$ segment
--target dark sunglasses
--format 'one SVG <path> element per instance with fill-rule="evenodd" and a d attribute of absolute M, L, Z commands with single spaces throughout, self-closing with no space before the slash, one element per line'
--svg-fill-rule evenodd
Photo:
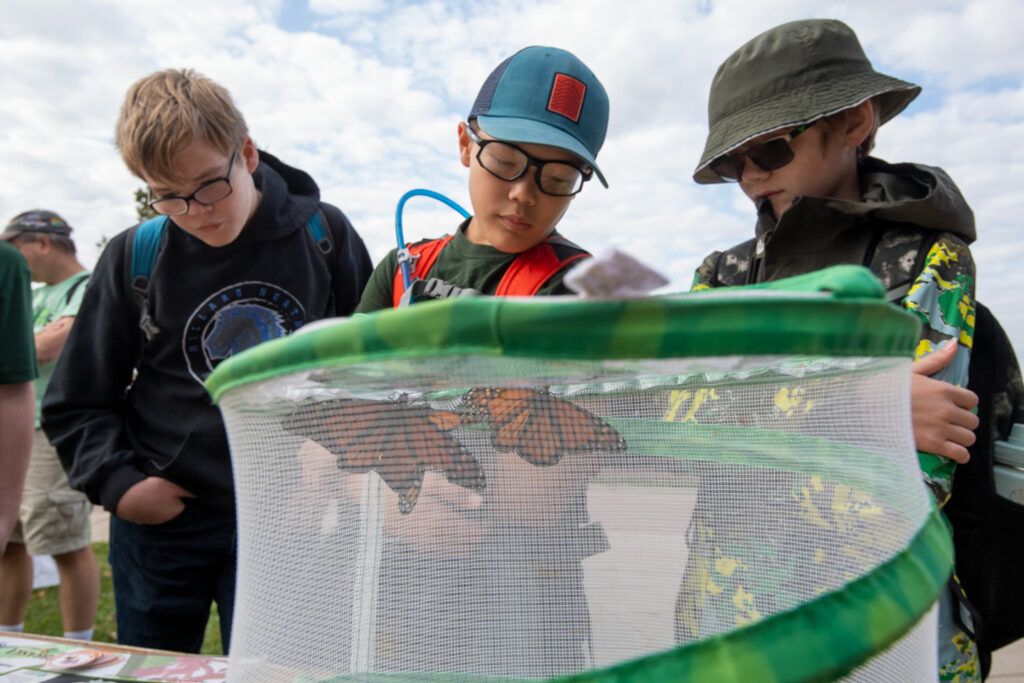
<path fill-rule="evenodd" d="M 748 158 L 764 171 L 773 171 L 783 167 L 793 160 L 794 155 L 790 142 L 817 122 L 813 121 L 798 127 L 786 134 L 766 141 L 739 153 L 723 155 L 715 159 L 709 164 L 709 168 L 726 180 L 737 181 L 742 177 L 746 159 Z"/>

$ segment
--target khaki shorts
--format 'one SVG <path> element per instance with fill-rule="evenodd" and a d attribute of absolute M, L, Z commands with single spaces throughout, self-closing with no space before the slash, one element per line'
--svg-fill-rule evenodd
<path fill-rule="evenodd" d="M 43 431 L 37 428 L 34 435 L 31 457 L 19 512 L 19 519 L 10 538 L 11 542 L 24 544 L 30 555 L 59 555 L 89 546 L 91 504 L 83 493 L 70 488 L 66 474 L 61 465 L 55 450 L 49 443 Z"/>

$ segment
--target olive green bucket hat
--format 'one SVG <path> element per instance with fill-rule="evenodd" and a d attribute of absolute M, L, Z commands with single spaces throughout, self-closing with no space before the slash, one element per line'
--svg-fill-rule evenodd
<path fill-rule="evenodd" d="M 880 123 L 885 123 L 905 108 L 920 92 L 920 86 L 876 72 L 864 52 L 853 30 L 840 21 L 815 19 L 786 23 L 760 34 L 733 53 L 719 68 L 712 83 L 708 106 L 709 134 L 693 179 L 701 184 L 727 182 L 708 167 L 712 161 L 763 134 L 807 123 L 857 105 L 866 100 L 877 97 L 880 105 Z"/>

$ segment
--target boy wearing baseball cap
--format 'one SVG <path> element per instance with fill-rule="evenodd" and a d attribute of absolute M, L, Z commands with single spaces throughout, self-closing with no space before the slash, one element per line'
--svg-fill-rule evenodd
<path fill-rule="evenodd" d="M 381 605 L 375 630 L 377 664 L 382 670 L 439 671 L 546 677 L 573 672 L 586 666 L 590 634 L 589 612 L 583 586 L 582 560 L 608 548 L 602 525 L 589 520 L 584 489 L 594 469 L 588 457 L 568 457 L 554 467 L 537 468 L 512 454 L 495 452 L 493 457 L 505 461 L 501 476 L 522 478 L 514 482 L 489 479 L 486 496 L 437 480 L 421 498 L 415 524 L 389 526 L 392 535 L 382 548 Z M 465 122 L 458 124 L 459 158 L 468 169 L 473 216 L 462 223 L 454 235 L 410 245 L 416 279 L 409 290 L 417 299 L 456 296 L 467 288 L 486 295 L 541 295 L 570 293 L 561 282 L 569 264 L 590 255 L 558 235 L 555 228 L 575 196 L 594 175 L 606 185 L 595 159 L 606 135 L 609 107 L 606 91 L 588 67 L 566 50 L 536 46 L 523 49 L 501 63 L 486 80 Z M 376 267 L 356 311 L 368 312 L 400 305 L 404 289 L 395 250 Z M 518 514 L 527 499 L 520 497 L 518 507 L 500 503 L 501 491 L 543 491 L 547 485 L 572 489 L 567 506 L 536 497 L 537 507 Z M 412 581 L 406 573 L 419 572 Z"/>
<path fill-rule="evenodd" d="M 754 239 L 706 257 L 695 275 L 693 289 L 767 282 L 838 264 L 867 265 L 884 283 L 891 301 L 914 313 L 924 322 L 916 357 L 934 356 L 915 364 L 912 398 L 914 431 L 918 450 L 950 459 L 921 455 L 927 481 L 941 506 L 949 499 L 954 461 L 966 463 L 978 420 L 970 412 L 978 398 L 966 388 L 974 328 L 974 263 L 967 245 L 976 239 L 973 214 L 951 178 L 939 168 L 910 163 L 892 164 L 870 156 L 878 127 L 896 116 L 921 92 L 919 86 L 875 72 L 851 28 L 836 20 L 801 20 L 777 26 L 741 46 L 717 70 L 709 96 L 709 136 L 693 177 L 697 183 L 737 182 L 758 210 Z M 940 615 L 940 667 L 943 680 L 975 680 L 978 666 L 975 644 L 955 623 L 970 623 L 970 615 L 952 615 L 962 607 L 944 598 Z M 699 596 L 680 599 L 681 614 L 696 615 Z M 701 552 L 691 550 L 690 574 L 698 575 Z M 713 532 L 713 519 L 697 525 Z M 739 587 L 746 579 L 733 576 L 729 582 Z"/>
<path fill-rule="evenodd" d="M 461 224 L 453 236 L 407 245 L 413 260 L 414 298 L 444 298 L 468 290 L 491 295 L 540 295 L 570 293 L 561 281 L 570 264 L 590 254 L 557 234 L 556 227 L 575 196 L 594 175 L 607 187 L 596 160 L 607 130 L 609 104 L 605 90 L 591 70 L 571 53 L 557 48 L 534 46 L 522 49 L 501 63 L 485 81 L 466 120 L 457 126 L 460 162 L 469 169 L 469 191 L 474 215 Z M 367 312 L 399 305 L 405 292 L 399 268 L 399 250 L 393 250 L 374 270 L 356 312 Z"/>

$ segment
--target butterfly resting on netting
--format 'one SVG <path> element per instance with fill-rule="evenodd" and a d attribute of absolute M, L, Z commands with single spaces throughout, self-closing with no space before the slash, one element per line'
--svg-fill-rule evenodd
<path fill-rule="evenodd" d="M 524 460 L 536 466 L 551 466 L 557 464 L 564 454 L 593 451 L 622 452 L 628 448 L 621 434 L 606 422 L 583 408 L 543 390 L 519 388 L 473 388 L 461 397 L 462 404 L 469 408 L 471 413 L 486 423 L 493 430 L 492 442 L 497 450 L 512 450 Z"/>
<path fill-rule="evenodd" d="M 449 431 L 466 421 L 465 416 L 431 409 L 427 406 L 402 402 L 355 399 L 332 399 L 302 405 L 285 418 L 283 425 L 287 431 L 313 440 L 335 455 L 339 469 L 352 472 L 365 473 L 373 469 L 398 496 L 399 511 L 406 514 L 411 512 L 417 501 L 422 487 L 424 474 L 427 469 L 442 471 L 448 481 L 468 489 L 479 491 L 485 489 L 486 483 L 483 471 L 479 463 Z"/>
<path fill-rule="evenodd" d="M 302 406 L 285 419 L 284 428 L 292 433 L 312 439 L 337 456 L 339 469 L 355 472 L 376 471 L 398 496 L 399 510 L 404 513 L 410 513 L 417 502 L 426 469 L 441 470 L 450 482 L 478 492 L 486 487 L 485 478 L 479 463 L 450 432 L 458 426 L 483 421 L 493 432 L 492 441 L 496 449 L 513 452 L 534 466 L 554 466 L 565 454 L 591 451 L 622 452 L 628 447 L 621 434 L 601 419 L 588 411 L 542 390 L 511 388 L 473 388 L 461 397 L 462 404 L 470 409 L 468 413 L 438 411 L 422 405 L 398 402 L 357 399 L 333 399 Z"/>

